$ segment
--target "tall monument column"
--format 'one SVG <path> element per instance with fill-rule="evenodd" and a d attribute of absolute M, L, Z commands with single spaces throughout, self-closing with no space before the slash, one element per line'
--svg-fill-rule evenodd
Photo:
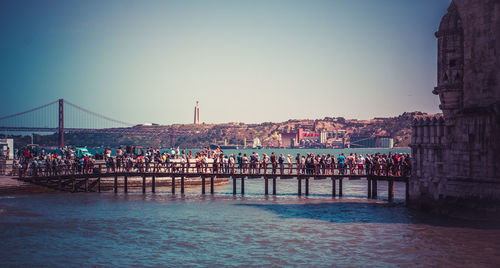
<path fill-rule="evenodd" d="M 194 111 L 194 124 L 200 124 L 200 116 L 199 103 L 200 102 L 196 101 L 196 105 Z"/>

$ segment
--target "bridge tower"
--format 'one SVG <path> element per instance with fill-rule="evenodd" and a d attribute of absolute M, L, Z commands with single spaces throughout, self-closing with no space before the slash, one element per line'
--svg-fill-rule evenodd
<path fill-rule="evenodd" d="M 62 148 L 64 147 L 64 102 L 63 98 L 58 100 L 59 104 L 59 123 L 58 127 L 59 137 L 59 147 Z"/>

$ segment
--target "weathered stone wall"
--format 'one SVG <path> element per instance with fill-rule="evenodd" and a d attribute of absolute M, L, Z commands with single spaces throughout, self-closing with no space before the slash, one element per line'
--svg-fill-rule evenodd
<path fill-rule="evenodd" d="M 441 103 L 440 107 L 443 111 L 443 116 L 436 118 L 422 118 L 415 121 L 413 125 L 412 153 L 414 170 L 410 183 L 410 198 L 413 203 L 434 205 L 466 200 L 470 204 L 487 200 L 500 201 L 500 21 L 500 0 L 453 0 L 436 33 L 438 41 L 438 84 L 432 93 L 439 96 Z"/>
<path fill-rule="evenodd" d="M 458 8 L 458 12 L 462 18 L 465 38 L 464 43 L 465 50 L 464 56 L 465 64 L 464 85 L 465 83 L 464 98 L 464 107 L 468 108 L 477 107 L 482 107 L 490 105 L 500 101 L 500 35 L 500 0 L 453 0 Z"/>
<path fill-rule="evenodd" d="M 415 200 L 420 199 L 431 200 L 438 199 L 442 189 L 445 185 L 445 180 L 442 180 L 444 173 L 445 148 L 448 143 L 445 123 L 442 115 L 438 117 L 424 117 L 416 119 L 413 124 L 412 149 L 413 170 L 414 170 L 412 179 L 410 181 L 410 197 Z"/>

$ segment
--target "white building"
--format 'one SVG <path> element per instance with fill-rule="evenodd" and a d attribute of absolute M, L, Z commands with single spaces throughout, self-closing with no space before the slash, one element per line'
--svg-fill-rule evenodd
<path fill-rule="evenodd" d="M 6 155 L 7 151 L 9 151 L 9 159 L 13 159 L 14 157 L 14 144 L 13 139 L 0 139 L 0 147 L 1 153 L 0 155 Z"/>
<path fill-rule="evenodd" d="M 393 138 L 385 137 L 381 138 L 380 137 L 380 142 L 379 147 L 386 148 L 393 148 L 394 144 L 394 142 Z"/>
<path fill-rule="evenodd" d="M 320 134 L 320 142 L 321 144 L 325 144 L 327 142 L 328 134 L 327 132 L 321 131 Z"/>
<path fill-rule="evenodd" d="M 261 146 L 261 142 L 259 138 L 257 136 L 255 139 L 254 137 L 252 148 L 256 148 Z"/>

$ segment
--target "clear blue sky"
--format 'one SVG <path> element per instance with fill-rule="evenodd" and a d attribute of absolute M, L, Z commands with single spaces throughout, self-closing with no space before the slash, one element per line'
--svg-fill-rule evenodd
<path fill-rule="evenodd" d="M 291 0 L 205 1 L 129 1 L 123 0 L 87 1 L 42 1 L 2 0 L 0 5 L 0 88 L 2 93 L 0 116 L 21 111 L 63 98 L 88 109 L 117 119 L 134 123 L 152 122 L 161 124 L 192 123 L 195 101 L 200 100 L 201 121 L 209 123 L 283 121 L 293 118 L 322 118 L 326 116 L 366 119 L 384 116 L 393 116 L 409 111 L 439 112 L 438 97 L 430 93 L 436 84 L 437 41 L 433 35 L 451 0 L 365 0 L 295 1 Z"/>

